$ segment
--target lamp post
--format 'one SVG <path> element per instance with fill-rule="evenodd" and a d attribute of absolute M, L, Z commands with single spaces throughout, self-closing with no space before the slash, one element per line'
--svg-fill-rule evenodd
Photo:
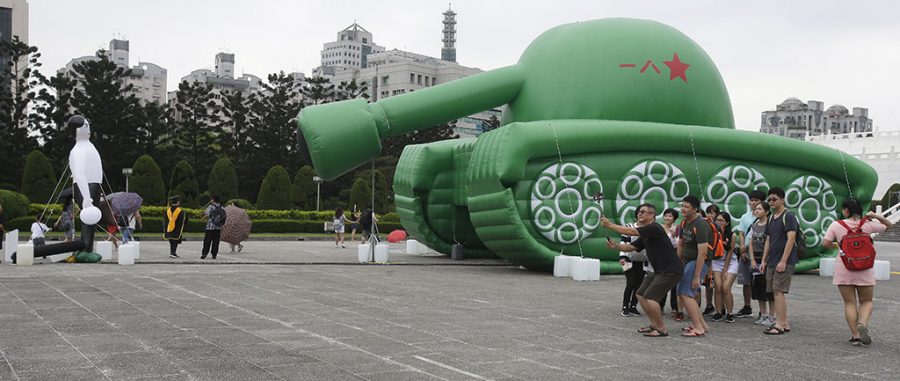
<path fill-rule="evenodd" d="M 323 180 L 322 178 L 318 176 L 314 176 L 313 179 L 317 186 L 317 194 L 316 207 L 316 211 L 318 212 L 320 208 L 320 186 Z"/>
<path fill-rule="evenodd" d="M 131 168 L 123 168 L 122 170 L 122 174 L 126 176 L 126 181 L 125 192 L 129 192 L 129 178 L 133 173 L 133 169 Z"/>

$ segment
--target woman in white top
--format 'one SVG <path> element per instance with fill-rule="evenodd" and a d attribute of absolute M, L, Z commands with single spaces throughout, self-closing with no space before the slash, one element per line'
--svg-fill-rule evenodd
<path fill-rule="evenodd" d="M 833 284 L 837 285 L 844 303 L 844 309 L 845 317 L 851 332 L 850 344 L 858 347 L 861 343 L 867 345 L 871 343 L 868 326 L 873 310 L 873 298 L 875 282 L 874 268 L 860 271 L 851 271 L 846 268 L 841 259 L 837 257 L 834 267 Z M 839 242 L 848 234 L 848 229 L 840 224 L 842 222 L 852 229 L 856 229 L 862 224 L 861 231 L 868 234 L 883 232 L 894 223 L 884 218 L 881 214 L 870 212 L 862 219 L 863 211 L 860 202 L 854 199 L 847 199 L 842 205 L 842 213 L 845 219 L 831 224 L 826 232 L 823 243 L 823 248 L 835 248 L 840 250 Z"/>
<path fill-rule="evenodd" d="M 30 240 L 34 246 L 45 246 L 45 233 L 51 230 L 44 222 L 44 217 L 41 215 L 37 215 L 35 221 L 31 227 L 31 236 Z"/>

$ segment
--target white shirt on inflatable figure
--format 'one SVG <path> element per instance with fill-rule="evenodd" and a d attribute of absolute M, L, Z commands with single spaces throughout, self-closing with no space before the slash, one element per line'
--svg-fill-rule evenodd
<path fill-rule="evenodd" d="M 99 153 L 90 140 L 90 128 L 88 120 L 83 118 L 79 120 L 73 117 L 69 122 L 71 127 L 76 127 L 76 143 L 69 155 L 69 164 L 75 184 L 83 197 L 82 208 L 80 215 L 81 221 L 86 225 L 94 225 L 99 222 L 101 215 L 99 208 L 93 206 L 89 185 L 90 183 L 102 184 L 102 164 Z M 82 122 L 80 126 L 71 124 L 74 118 L 76 123 Z"/>

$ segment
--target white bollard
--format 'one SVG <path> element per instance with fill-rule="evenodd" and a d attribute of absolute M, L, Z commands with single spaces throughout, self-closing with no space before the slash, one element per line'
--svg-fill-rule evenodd
<path fill-rule="evenodd" d="M 419 245 L 418 241 L 412 239 L 408 239 L 406 242 L 406 253 L 409 254 L 419 254 L 418 249 L 419 251 Z"/>
<path fill-rule="evenodd" d="M 135 263 L 135 259 L 137 247 L 129 244 L 125 244 L 120 246 L 118 256 L 118 264 L 123 265 L 132 265 Z"/>
<path fill-rule="evenodd" d="M 112 255 L 113 251 L 113 243 L 110 241 L 96 241 L 95 244 L 95 252 L 101 255 L 104 261 L 113 259 Z"/>
<path fill-rule="evenodd" d="M 572 262 L 575 262 L 572 275 L 573 279 L 577 281 L 596 281 L 600 279 L 600 262 L 598 259 L 582 258 L 577 258 Z"/>
<path fill-rule="evenodd" d="M 375 245 L 374 261 L 378 263 L 382 263 L 383 264 L 388 262 L 389 258 L 388 249 L 388 245 L 383 243 Z"/>
<path fill-rule="evenodd" d="M 361 263 L 366 263 L 369 261 L 369 257 L 371 248 L 370 244 L 361 244 L 359 245 L 358 246 L 358 262 Z"/>
<path fill-rule="evenodd" d="M 876 260 L 874 265 L 875 277 L 876 280 L 890 280 L 891 272 L 890 266 L 890 262 L 885 260 Z"/>
<path fill-rule="evenodd" d="M 17 253 L 16 264 L 20 266 L 29 266 L 33 265 L 34 246 L 30 242 L 25 244 L 18 245 Z"/>
<path fill-rule="evenodd" d="M 820 258 L 819 269 L 819 276 L 826 277 L 833 277 L 834 271 L 835 262 L 838 258 L 830 257 L 824 257 Z"/>
<path fill-rule="evenodd" d="M 573 270 L 569 261 L 575 257 L 569 256 L 562 254 L 560 254 L 555 257 L 554 262 L 554 277 L 571 277 L 572 275 L 571 270 Z"/>

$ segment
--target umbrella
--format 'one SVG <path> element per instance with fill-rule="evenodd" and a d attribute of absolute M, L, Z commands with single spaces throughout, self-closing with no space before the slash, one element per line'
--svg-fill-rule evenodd
<path fill-rule="evenodd" d="M 129 192 L 116 192 L 108 195 L 107 197 L 112 207 L 113 211 L 122 216 L 130 216 L 139 210 L 142 205 L 143 200 L 137 193 Z"/>
<path fill-rule="evenodd" d="M 73 188 L 71 187 L 67 187 L 62 190 L 57 198 L 58 199 L 70 198 L 73 197 Z"/>
<path fill-rule="evenodd" d="M 388 234 L 387 238 L 388 242 L 393 243 L 399 242 L 407 238 L 407 233 L 403 230 L 395 230 Z"/>
<path fill-rule="evenodd" d="M 234 205 L 225 206 L 226 220 L 221 232 L 221 241 L 233 244 L 238 244 L 247 239 L 251 231 L 252 223 L 249 216 L 245 210 Z"/>

